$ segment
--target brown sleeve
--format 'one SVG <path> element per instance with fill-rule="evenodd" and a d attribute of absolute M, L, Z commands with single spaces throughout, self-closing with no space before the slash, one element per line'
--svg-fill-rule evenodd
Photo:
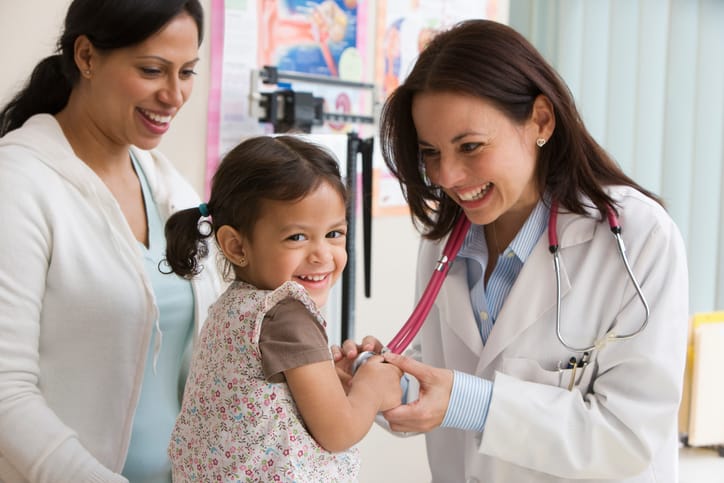
<path fill-rule="evenodd" d="M 328 340 L 325 329 L 305 307 L 300 301 L 292 298 L 286 298 L 268 311 L 262 323 L 259 344 L 262 360 L 262 366 L 266 379 L 271 382 L 281 382 L 285 381 L 283 371 L 301 366 L 332 359 L 328 344 Z"/>

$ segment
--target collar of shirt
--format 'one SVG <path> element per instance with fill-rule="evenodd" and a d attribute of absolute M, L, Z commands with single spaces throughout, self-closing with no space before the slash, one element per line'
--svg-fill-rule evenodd
<path fill-rule="evenodd" d="M 502 253 L 507 254 L 509 251 L 515 254 L 522 263 L 526 261 L 538 240 L 546 229 L 549 217 L 549 211 L 544 200 L 539 200 L 535 207 L 521 229 L 510 244 Z M 469 258 L 476 260 L 483 266 L 486 266 L 488 255 L 484 232 L 484 225 L 473 224 L 467 234 L 457 257 Z"/>
<path fill-rule="evenodd" d="M 488 252 L 482 225 L 473 225 L 467 235 L 459 254 L 466 262 L 467 280 L 470 293 L 470 299 L 477 325 L 485 344 L 501 309 L 526 260 L 540 237 L 544 232 L 547 224 L 548 212 L 545 201 L 539 201 L 514 239 L 499 258 L 487 284 L 484 283 L 483 276 L 488 260 Z"/>

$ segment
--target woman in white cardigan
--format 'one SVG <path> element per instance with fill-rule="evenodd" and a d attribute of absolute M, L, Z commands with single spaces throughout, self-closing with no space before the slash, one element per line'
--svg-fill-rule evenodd
<path fill-rule="evenodd" d="M 216 271 L 211 265 L 191 283 L 158 270 L 165 247 L 163 225 L 172 212 L 199 204 L 198 196 L 167 159 L 154 149 L 191 92 L 204 16 L 197 0 L 76 0 L 70 5 L 57 53 L 38 64 L 27 86 L 0 112 L 0 219 L 5 227 L 0 238 L 0 482 L 170 482 L 170 468 L 164 452 L 179 405 L 179 389 L 184 381 L 183 356 L 220 289 Z"/>

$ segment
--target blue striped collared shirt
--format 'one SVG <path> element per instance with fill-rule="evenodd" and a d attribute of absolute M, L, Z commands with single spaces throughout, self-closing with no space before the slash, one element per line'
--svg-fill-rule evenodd
<path fill-rule="evenodd" d="M 488 254 L 483 225 L 472 225 L 463 243 L 457 259 L 465 261 L 471 301 L 475 317 L 483 342 L 486 343 L 502 307 L 525 262 L 540 238 L 546 230 L 549 214 L 544 201 L 539 201 L 514 239 L 498 258 L 496 265 L 486 285 L 484 281 L 484 274 L 488 259 Z M 484 428 L 492 396 L 493 382 L 482 378 L 461 372 L 455 371 L 451 396 L 447 412 L 441 426 L 481 432 Z"/>

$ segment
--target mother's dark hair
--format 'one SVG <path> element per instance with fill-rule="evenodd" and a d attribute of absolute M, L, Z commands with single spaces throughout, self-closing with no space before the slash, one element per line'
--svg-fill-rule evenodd
<path fill-rule="evenodd" d="M 617 184 L 632 186 L 658 201 L 655 196 L 635 183 L 594 140 L 583 124 L 570 91 L 562 79 L 536 49 L 524 37 L 508 26 L 488 20 L 467 20 L 436 36 L 420 55 L 408 77 L 391 95 L 384 104 L 381 119 L 381 149 L 386 165 L 399 179 L 414 219 L 423 225 L 426 238 L 439 239 L 449 233 L 460 210 L 459 206 L 439 189 L 427 183 L 419 161 L 417 133 L 411 115 L 413 98 L 419 92 L 449 92 L 481 98 L 491 102 L 514 122 L 522 123 L 530 117 L 535 99 L 540 95 L 547 97 L 553 106 L 555 117 L 555 129 L 551 137 L 540 150 L 535 172 L 540 192 L 547 191 L 566 209 L 582 215 L 587 212 L 580 195 L 589 198 L 604 218 L 612 200 L 604 190 L 604 186 Z"/>
<path fill-rule="evenodd" d="M 57 43 L 56 54 L 46 58 L 37 64 L 25 86 L 0 112 L 0 136 L 19 127 L 31 116 L 41 113 L 56 114 L 65 107 L 73 87 L 78 81 L 80 74 L 74 59 L 74 45 L 78 36 L 85 35 L 97 49 L 109 51 L 138 44 L 157 32 L 178 14 L 185 11 L 194 19 L 198 30 L 198 41 L 200 46 L 203 36 L 203 8 L 198 0 L 74 0 L 69 7 L 66 15 L 63 32 Z"/>

